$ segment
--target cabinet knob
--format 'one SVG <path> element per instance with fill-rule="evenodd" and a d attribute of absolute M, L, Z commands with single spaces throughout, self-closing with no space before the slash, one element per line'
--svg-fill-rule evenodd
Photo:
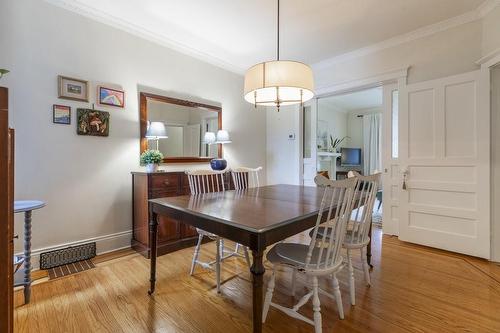
<path fill-rule="evenodd" d="M 170 185 L 170 182 L 167 180 L 165 180 L 164 183 L 166 185 Z"/>

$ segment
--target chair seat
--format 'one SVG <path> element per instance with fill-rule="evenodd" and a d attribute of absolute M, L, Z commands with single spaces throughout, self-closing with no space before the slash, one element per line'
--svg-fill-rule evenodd
<path fill-rule="evenodd" d="M 306 264 L 306 257 L 309 249 L 309 245 L 294 243 L 278 243 L 268 252 L 266 257 L 271 263 L 291 266 L 299 268 L 307 269 Z M 325 259 L 326 255 L 326 249 L 323 250 L 323 254 L 321 260 L 319 257 L 319 253 L 320 249 L 316 247 L 313 251 L 312 257 L 309 266 L 310 268 L 314 268 L 318 263 L 319 258 L 320 260 L 320 266 L 324 264 Z M 340 258 L 338 265 L 340 265 L 342 261 L 342 258 Z"/>
<path fill-rule="evenodd" d="M 344 247 L 349 248 L 355 248 L 362 247 L 368 244 L 370 240 L 369 236 L 364 242 L 358 242 L 357 240 L 353 240 L 353 237 L 352 230 L 347 230 L 346 233 L 344 240 Z M 317 238 L 322 238 L 325 231 L 325 227 L 319 227 L 318 230 L 316 239 Z M 314 228 L 309 232 L 309 236 L 312 237 L 314 232 Z M 357 223 L 353 221 L 352 221 L 349 223 Z M 328 239 L 328 236 L 324 239 Z"/>

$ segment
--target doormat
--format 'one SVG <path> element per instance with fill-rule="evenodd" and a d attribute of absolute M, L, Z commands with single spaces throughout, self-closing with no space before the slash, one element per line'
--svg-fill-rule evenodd
<path fill-rule="evenodd" d="M 88 260 L 84 260 L 76 262 L 55 267 L 49 269 L 48 272 L 49 276 L 49 280 L 50 280 L 70 275 L 90 269 L 95 268 L 95 266 L 92 261 L 87 259 Z"/>

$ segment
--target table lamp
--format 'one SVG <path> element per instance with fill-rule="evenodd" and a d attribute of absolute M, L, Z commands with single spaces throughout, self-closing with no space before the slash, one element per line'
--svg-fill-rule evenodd
<path fill-rule="evenodd" d="M 159 139 L 166 138 L 168 138 L 165 125 L 163 122 L 150 122 L 147 130 L 145 136 L 148 140 L 156 140 L 156 150 L 158 150 L 159 146 Z"/>
<path fill-rule="evenodd" d="M 219 130 L 216 135 L 216 139 L 214 143 L 217 144 L 227 144 L 233 142 L 230 140 L 229 133 L 225 130 Z M 227 161 L 223 158 L 215 158 L 210 161 L 211 168 L 214 170 L 222 170 L 226 169 L 227 165 Z"/>

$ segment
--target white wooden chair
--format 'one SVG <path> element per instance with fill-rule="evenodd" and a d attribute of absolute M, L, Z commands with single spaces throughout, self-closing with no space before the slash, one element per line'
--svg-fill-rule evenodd
<path fill-rule="evenodd" d="M 200 264 L 203 268 L 214 269 L 211 267 L 215 264 L 216 277 L 217 283 L 217 292 L 220 292 L 220 265 L 223 260 L 233 256 L 243 256 L 238 252 L 239 244 L 236 245 L 236 249 L 233 251 L 226 251 L 224 245 L 224 240 L 219 236 L 201 229 L 197 228 L 198 235 L 198 241 L 194 252 L 190 271 L 190 275 L 193 275 L 196 264 Z M 194 195 L 217 192 L 225 192 L 224 175 L 228 171 L 196 170 L 194 171 L 185 171 L 188 177 L 191 194 Z M 203 237 L 208 237 L 213 240 L 215 240 L 217 250 L 216 253 L 216 260 L 209 262 L 203 262 L 198 259 Z M 243 247 L 247 265 L 250 266 L 250 262 L 247 249 Z"/>
<path fill-rule="evenodd" d="M 347 229 L 346 236 L 344 240 L 343 246 L 347 251 L 347 259 L 349 274 L 350 300 L 351 304 L 355 306 L 355 287 L 354 268 L 352 264 L 352 250 L 360 250 L 360 256 L 364 273 L 365 281 L 368 286 L 371 285 L 369 266 L 366 255 L 367 247 L 370 241 L 369 231 L 372 220 L 373 209 L 380 182 L 381 174 L 379 173 L 367 176 L 363 176 L 354 171 L 349 171 L 348 178 L 356 178 L 358 182 L 356 187 L 355 196 L 358 200 L 353 201 L 355 204 Z M 324 229 L 320 227 L 316 237 L 322 237 L 324 233 Z M 314 232 L 310 232 L 311 238 Z"/>
<path fill-rule="evenodd" d="M 259 173 L 262 169 L 262 167 L 252 168 L 244 167 L 240 167 L 231 170 L 233 182 L 236 190 L 243 190 L 243 189 L 259 187 Z"/>
<path fill-rule="evenodd" d="M 323 294 L 335 300 L 337 304 L 340 318 L 344 317 L 342 302 L 338 281 L 336 275 L 343 267 L 343 259 L 341 255 L 342 244 L 346 233 L 346 226 L 352 211 L 352 205 L 353 195 L 357 182 L 356 178 L 347 179 L 339 181 L 332 181 L 318 174 L 315 179 L 316 184 L 325 188 L 312 238 L 309 245 L 293 243 L 278 243 L 267 253 L 267 258 L 273 265 L 272 274 L 268 284 L 263 307 L 263 322 L 265 322 L 270 305 L 293 317 L 314 325 L 316 333 L 322 333 L 322 325 L 319 294 Z M 292 309 L 273 303 L 272 298 L 275 285 L 276 270 L 278 266 L 290 267 L 295 271 L 306 275 L 312 282 L 311 291 L 304 295 Z M 334 294 L 332 295 L 318 287 L 318 277 L 333 277 Z M 297 312 L 312 297 L 314 316 L 313 321 Z M 322 237 L 318 237 L 318 231 L 321 227 L 324 232 Z M 326 220 L 323 224 L 325 212 L 327 214 Z"/>

